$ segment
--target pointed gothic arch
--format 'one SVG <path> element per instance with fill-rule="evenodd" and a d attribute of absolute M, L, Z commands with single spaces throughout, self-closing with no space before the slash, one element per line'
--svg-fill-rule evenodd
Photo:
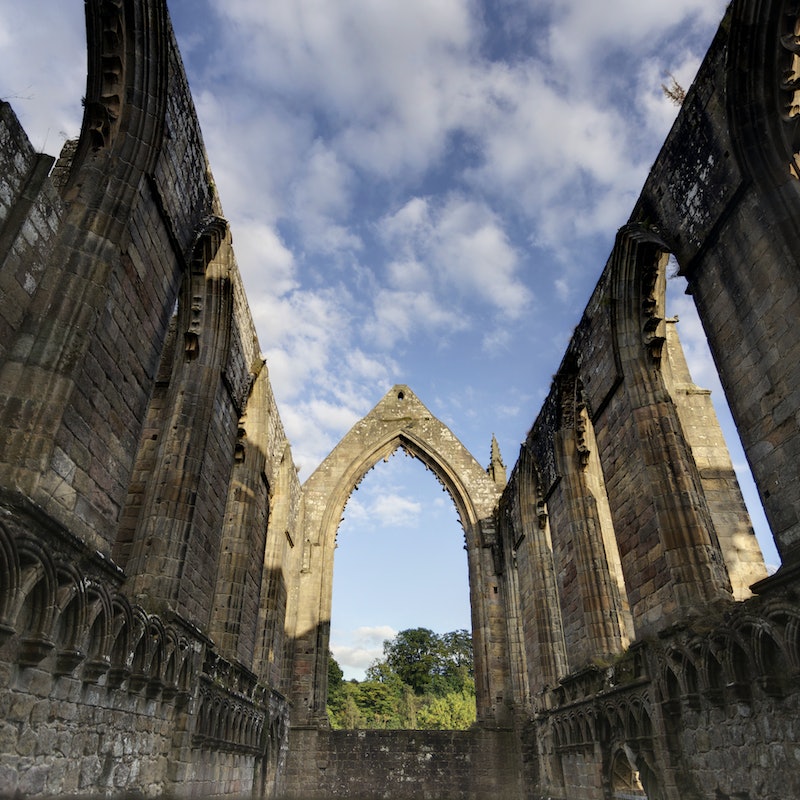
<path fill-rule="evenodd" d="M 509 724 L 514 703 L 510 680 L 506 621 L 504 613 L 503 557 L 496 534 L 494 513 L 502 487 L 494 481 L 449 429 L 429 411 L 406 386 L 394 386 L 365 418 L 355 425 L 304 484 L 303 562 L 297 601 L 293 616 L 295 623 L 295 661 L 293 687 L 296 724 L 325 724 L 325 711 L 334 550 L 337 533 L 346 501 L 366 473 L 400 447 L 429 468 L 451 496 L 464 531 L 467 554 L 472 618 L 478 723 L 495 726 Z"/>

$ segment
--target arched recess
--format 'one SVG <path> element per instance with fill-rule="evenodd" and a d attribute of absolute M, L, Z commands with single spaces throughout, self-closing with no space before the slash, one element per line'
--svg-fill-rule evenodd
<path fill-rule="evenodd" d="M 632 223 L 619 230 L 611 260 L 611 307 L 612 342 L 619 380 L 608 398 L 595 399 L 595 429 L 617 538 L 636 631 L 639 636 L 688 611 L 700 612 L 710 604 L 732 599 L 730 583 L 699 472 L 661 366 L 666 339 L 665 286 L 669 248 L 654 229 Z M 628 468 L 632 462 L 641 467 L 633 472 Z"/>
<path fill-rule="evenodd" d="M 196 237 L 178 305 L 176 342 L 168 388 L 158 411 L 157 448 L 149 453 L 140 447 L 140 465 L 153 464 L 140 498 L 127 498 L 137 514 L 136 525 L 131 537 L 130 525 L 125 533 L 132 541 L 120 543 L 131 553 L 125 567 L 131 578 L 128 589 L 134 599 L 169 603 L 175 610 L 207 625 L 209 620 L 230 471 L 234 462 L 238 416 L 224 380 L 232 333 L 234 256 L 227 220 L 212 215 L 205 220 Z M 222 468 L 216 474 L 207 464 L 216 459 Z M 230 445 L 229 454 L 219 452 L 219 441 Z"/>
<path fill-rule="evenodd" d="M 539 698 L 546 687 L 554 687 L 568 671 L 568 663 L 559 598 L 548 507 L 544 497 L 542 476 L 529 443 L 525 442 L 521 447 L 517 463 L 501 500 L 501 525 L 505 523 L 504 546 L 513 553 L 517 566 L 516 575 L 520 604 L 519 615 L 521 619 L 529 691 L 532 697 Z"/>
<path fill-rule="evenodd" d="M 553 455 L 560 478 L 548 500 L 553 549 L 559 575 L 559 599 L 562 609 L 562 620 L 571 669 L 576 669 L 593 659 L 610 657 L 626 648 L 633 633 L 624 581 L 592 424 L 588 416 L 586 400 L 577 365 L 571 353 L 567 355 L 555 379 L 558 403 L 558 423 L 553 435 Z"/>
<path fill-rule="evenodd" d="M 620 229 L 612 258 L 614 300 L 612 307 L 617 365 L 623 380 L 625 400 L 639 429 L 638 439 L 651 488 L 658 489 L 656 511 L 662 544 L 671 566 L 676 584 L 684 584 L 682 602 L 690 604 L 729 598 L 742 599 L 750 596 L 750 585 L 767 574 L 721 430 L 709 396 L 693 384 L 680 342 L 676 320 L 667 317 L 666 300 L 667 265 L 673 249 L 661 233 L 645 225 L 630 224 Z M 690 588 L 693 581 L 702 581 L 706 586 Z"/>
<path fill-rule="evenodd" d="M 270 502 L 266 466 L 269 421 L 268 376 L 262 360 L 251 368 L 257 371 L 245 408 L 240 416 L 223 526 L 209 634 L 225 656 L 246 664 L 252 663 L 257 637 L 257 626 Z"/>
<path fill-rule="evenodd" d="M 467 553 L 472 618 L 478 724 L 509 725 L 516 700 L 512 695 L 502 575 L 504 558 L 495 531 L 494 513 L 501 489 L 447 427 L 436 418 L 405 385 L 394 386 L 367 416 L 355 425 L 303 485 L 303 549 L 299 591 L 293 612 L 295 647 L 292 688 L 296 724 L 326 725 L 327 666 L 335 538 L 347 500 L 365 473 L 400 447 L 427 466 L 450 494 L 464 530 Z"/>

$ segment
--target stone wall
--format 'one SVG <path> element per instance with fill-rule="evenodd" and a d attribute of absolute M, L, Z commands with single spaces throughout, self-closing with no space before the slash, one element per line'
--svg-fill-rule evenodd
<path fill-rule="evenodd" d="M 421 797 L 439 800 L 478 800 L 489 797 L 503 798 L 521 796 L 522 788 L 518 737 L 510 731 L 475 730 L 467 731 L 337 731 L 297 729 L 292 731 L 290 755 L 287 764 L 287 783 L 290 788 L 284 796 L 286 800 L 323 800 L 334 797 L 361 798 L 391 798 L 395 800 L 416 800 Z"/>
<path fill-rule="evenodd" d="M 272 793 L 279 783 L 288 727 L 286 614 L 288 590 L 296 570 L 300 490 L 204 149 L 197 118 L 164 2 L 142 0 L 133 3 L 97 2 L 87 4 L 88 76 L 84 124 L 79 141 L 68 143 L 51 176 L 52 158 L 35 154 L 7 103 L 0 106 L 0 325 L 0 717 L 0 794 L 141 793 Z"/>
<path fill-rule="evenodd" d="M 799 698 L 794 677 L 798 668 L 797 608 L 788 610 L 785 598 L 754 598 L 726 612 L 665 631 L 655 640 L 642 642 L 607 664 L 594 664 L 563 678 L 558 687 L 545 691 L 535 728 L 528 733 L 538 748 L 543 794 L 555 798 L 583 800 L 613 796 L 616 791 L 649 798 L 780 798 L 796 796 L 800 788 L 798 778 L 797 715 Z M 638 772 L 638 794 L 628 782 Z"/>

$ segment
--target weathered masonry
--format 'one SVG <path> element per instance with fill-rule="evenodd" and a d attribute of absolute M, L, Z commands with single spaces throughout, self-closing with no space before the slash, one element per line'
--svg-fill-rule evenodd
<path fill-rule="evenodd" d="M 508 478 L 497 452 L 484 470 L 406 385 L 393 387 L 300 487 L 259 347 L 164 0 L 86 0 L 89 75 L 83 129 L 57 160 L 34 151 L 7 103 L 0 104 L 0 794 L 252 794 L 265 797 L 422 797 L 695 800 L 782 800 L 800 795 L 800 8 L 787 0 L 734 0 L 593 293 Z M 422 460 L 450 494 L 465 530 L 475 646 L 478 724 L 469 732 L 337 732 L 328 730 L 324 710 L 334 544 L 341 510 L 363 474 L 397 447 Z M 707 393 L 692 384 L 673 322 L 664 313 L 665 269 L 674 256 L 697 306 L 784 565 L 767 577 Z"/>

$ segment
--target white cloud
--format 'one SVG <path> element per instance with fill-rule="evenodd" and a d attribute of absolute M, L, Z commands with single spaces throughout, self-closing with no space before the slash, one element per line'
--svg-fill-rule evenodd
<path fill-rule="evenodd" d="M 509 346 L 511 338 L 510 330 L 506 329 L 496 328 L 485 333 L 482 340 L 482 350 L 487 353 L 494 354 L 501 352 Z"/>
<path fill-rule="evenodd" d="M 530 302 L 531 293 L 518 276 L 519 257 L 502 226 L 502 220 L 485 204 L 457 195 L 451 195 L 436 207 L 427 199 L 414 197 L 397 211 L 382 218 L 379 223 L 379 232 L 390 247 L 406 255 L 405 260 L 389 264 L 389 279 L 394 285 L 409 288 L 417 281 L 416 291 L 433 286 L 442 298 L 439 306 L 452 305 L 453 296 L 469 299 L 473 303 L 487 303 L 497 311 L 513 318 L 517 317 Z M 397 325 L 398 330 L 407 330 L 407 326 Z"/>
<path fill-rule="evenodd" d="M 559 278 L 554 281 L 554 287 L 557 295 L 560 300 L 565 301 L 570 297 L 571 289 L 568 281 L 563 278 Z"/>
<path fill-rule="evenodd" d="M 691 19 L 713 25 L 722 17 L 727 0 L 678 0 L 668 3 L 643 3 L 639 0 L 613 0 L 600 4 L 576 0 L 560 0 L 556 3 L 550 0 L 554 11 L 554 23 L 550 30 L 550 54 L 553 59 L 578 65 L 612 48 L 634 51 L 641 47 L 649 47 L 673 28 Z"/>
<path fill-rule="evenodd" d="M 351 163 L 385 176 L 409 169 L 423 170 L 432 156 L 441 152 L 450 118 L 450 100 L 459 93 L 449 86 L 453 82 L 460 86 L 463 80 L 462 65 L 472 43 L 475 27 L 469 3 L 459 0 L 430 3 L 423 0 L 410 0 L 404 3 L 345 0 L 335 3 L 307 0 L 290 3 L 229 0 L 216 4 L 217 12 L 229 22 L 222 29 L 236 45 L 236 52 L 248 53 L 248 67 L 253 80 L 284 97 L 292 93 L 319 109 L 339 134 L 334 138 Z"/>
<path fill-rule="evenodd" d="M 535 239 L 541 245 L 557 249 L 574 240 L 575 236 L 607 229 L 609 222 L 615 227 L 623 222 L 630 210 L 638 187 L 646 172 L 645 162 L 638 159 L 630 147 L 629 122 L 614 108 L 552 83 L 548 67 L 535 60 L 512 67 L 499 67 L 486 75 L 488 101 L 477 132 L 483 145 L 481 162 L 466 173 L 474 187 L 490 193 L 497 203 L 509 203 L 521 213 L 536 220 Z"/>
<path fill-rule="evenodd" d="M 429 200 L 414 195 L 400 209 L 384 216 L 380 223 L 383 236 L 392 244 L 401 246 L 404 252 L 413 250 L 413 243 L 430 235 L 430 211 Z"/>
<path fill-rule="evenodd" d="M 446 338 L 446 334 L 466 329 L 468 320 L 459 312 L 440 304 L 432 293 L 424 291 L 395 291 L 383 289 L 375 295 L 373 315 L 364 325 L 365 335 L 379 346 L 390 349 L 400 342 L 410 339 L 412 335 L 425 331 L 437 334 L 438 346 L 442 346 Z"/>
<path fill-rule="evenodd" d="M 459 197 L 449 199 L 436 223 L 430 254 L 431 264 L 442 268 L 447 273 L 450 286 L 457 291 L 473 294 L 473 299 L 487 300 L 501 313 L 512 318 L 518 317 L 527 306 L 531 298 L 530 292 L 517 276 L 518 256 L 502 227 L 501 220 L 485 205 Z"/>
<path fill-rule="evenodd" d="M 365 523 L 371 532 L 393 527 L 416 527 L 423 510 L 421 503 L 404 496 L 383 485 L 379 475 L 375 475 L 369 489 L 362 495 L 351 494 L 346 506 L 347 519 L 352 523 Z"/>
<path fill-rule="evenodd" d="M 86 90 L 86 39 L 83 15 L 75 4 L 30 0 L 24 4 L 1 0 L 0 12 L 0 98 L 10 102 L 37 150 L 58 155 L 64 140 L 78 136 L 82 117 L 81 99 Z"/>
<path fill-rule="evenodd" d="M 317 138 L 306 154 L 291 187 L 292 201 L 295 216 L 300 224 L 304 248 L 330 253 L 346 250 L 359 250 L 362 246 L 359 237 L 342 225 L 351 209 L 350 185 L 354 182 L 351 170 L 329 146 Z"/>
<path fill-rule="evenodd" d="M 346 354 L 347 365 L 346 370 L 348 375 L 361 381 L 365 381 L 372 385 L 389 387 L 389 374 L 397 372 L 397 367 L 391 359 L 378 359 L 370 356 L 361 349 L 354 349 Z"/>
<path fill-rule="evenodd" d="M 246 265 L 246 271 L 242 269 L 246 284 L 252 284 L 252 296 L 254 300 L 261 294 L 266 292 L 275 297 L 284 295 L 299 287 L 296 273 L 293 253 L 288 249 L 274 229 L 263 222 L 250 219 L 240 219 L 234 233 L 234 244 L 238 266 Z"/>
<path fill-rule="evenodd" d="M 370 519 L 374 519 L 377 526 L 384 527 L 398 527 L 415 525 L 422 510 L 420 503 L 396 494 L 382 494 L 375 501 L 371 507 Z"/>
<path fill-rule="evenodd" d="M 393 261 L 387 265 L 386 272 L 389 285 L 401 291 L 432 291 L 435 287 L 432 272 L 426 264 L 412 257 L 402 261 Z"/>
<path fill-rule="evenodd" d="M 265 225 L 275 225 L 285 214 L 290 185 L 313 139 L 311 120 L 301 113 L 268 103 L 254 105 L 252 91 L 229 90 L 228 84 L 219 85 L 212 80 L 194 95 L 205 143 L 210 156 L 211 166 L 225 213 L 231 221 L 257 216 Z M 235 69 L 239 65 L 231 64 L 226 71 Z"/>
<path fill-rule="evenodd" d="M 391 627 L 385 626 L 364 626 L 351 631 L 344 631 L 336 629 L 331 631 L 331 642 L 330 646 L 332 654 L 344 672 L 345 679 L 356 678 L 363 678 L 363 671 L 383 655 L 383 641 L 394 639 L 398 632 Z"/>

